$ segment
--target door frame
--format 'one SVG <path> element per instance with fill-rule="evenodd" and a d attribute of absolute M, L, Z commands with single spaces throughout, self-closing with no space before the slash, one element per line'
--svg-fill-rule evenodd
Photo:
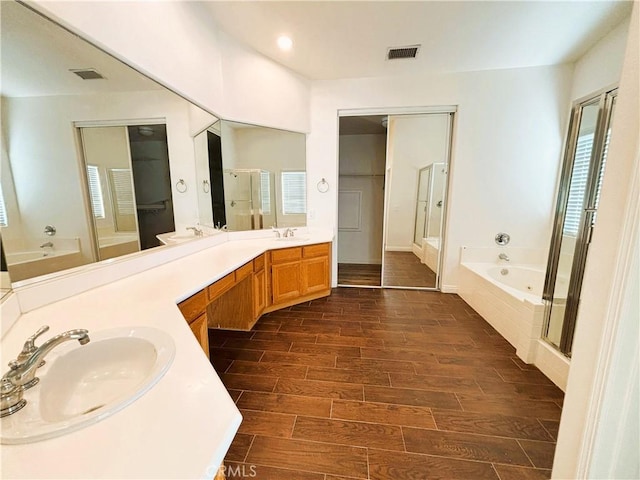
<path fill-rule="evenodd" d="M 399 116 L 403 115 L 450 114 L 449 129 L 449 136 L 447 144 L 446 166 L 447 176 L 443 196 L 444 205 L 442 215 L 441 240 L 446 238 L 448 222 L 448 215 L 449 191 L 451 186 L 450 177 L 451 166 L 453 159 L 453 146 L 456 118 L 458 111 L 458 105 L 440 105 L 434 106 L 388 107 L 375 107 L 351 109 L 337 109 L 338 125 L 341 117 L 366 116 L 376 115 Z M 383 214 L 382 266 L 381 271 L 380 286 L 369 286 L 365 288 L 377 288 L 400 289 L 435 291 L 441 291 L 442 279 L 442 272 L 447 251 L 446 242 L 441 241 L 438 262 L 438 272 L 436 272 L 436 285 L 432 287 L 384 286 L 384 280 L 385 247 L 387 231 L 388 197 L 390 179 L 392 172 L 387 162 L 385 169 L 385 188 Z M 389 140 L 387 136 L 387 144 L 386 161 L 388 161 Z M 338 163 L 339 161 L 339 139 L 338 140 Z M 336 133 L 339 137 L 339 127 Z"/>

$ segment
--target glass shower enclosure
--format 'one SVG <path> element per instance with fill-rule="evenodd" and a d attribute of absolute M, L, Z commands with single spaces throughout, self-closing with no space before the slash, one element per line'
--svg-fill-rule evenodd
<path fill-rule="evenodd" d="M 275 178 L 273 173 L 266 170 L 256 169 L 226 169 L 224 173 L 225 212 L 226 216 L 227 228 L 232 231 L 263 229 L 276 224 Z"/>

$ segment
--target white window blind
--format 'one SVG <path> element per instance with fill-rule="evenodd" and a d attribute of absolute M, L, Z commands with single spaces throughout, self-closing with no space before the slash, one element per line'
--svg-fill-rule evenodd
<path fill-rule="evenodd" d="M 262 209 L 262 213 L 265 215 L 269 215 L 271 212 L 271 203 L 270 180 L 270 176 L 269 172 L 260 172 L 261 197 Z"/>
<path fill-rule="evenodd" d="M 0 226 L 6 227 L 8 224 L 8 222 L 6 210 L 4 198 L 1 185 L 0 186 Z"/>
<path fill-rule="evenodd" d="M 135 211 L 131 175 L 131 169 L 110 169 L 109 171 L 112 189 L 114 206 L 116 210 L 117 215 L 134 215 Z"/>
<path fill-rule="evenodd" d="M 102 219 L 105 218 L 104 202 L 100 180 L 99 167 L 92 165 L 87 165 L 87 174 L 89 190 L 91 205 L 94 217 L 98 219 Z"/>
<path fill-rule="evenodd" d="M 282 204 L 283 214 L 306 214 L 306 172 L 302 171 L 284 171 L 281 176 L 282 182 Z"/>
<path fill-rule="evenodd" d="M 596 225 L 595 224 L 597 213 L 597 208 L 599 207 L 599 203 L 606 162 L 608 154 L 609 145 L 611 133 L 610 127 L 606 135 L 605 139 L 605 143 L 603 151 L 602 161 L 599 174 L 596 192 L 595 203 L 596 212 L 594 212 L 592 223 L 592 225 Z"/>
<path fill-rule="evenodd" d="M 563 234 L 568 236 L 575 237 L 577 236 L 580 220 L 584 209 L 583 205 L 588 178 L 590 161 L 595 134 L 591 133 L 578 137 L 572 172 L 569 194 L 564 223 Z"/>

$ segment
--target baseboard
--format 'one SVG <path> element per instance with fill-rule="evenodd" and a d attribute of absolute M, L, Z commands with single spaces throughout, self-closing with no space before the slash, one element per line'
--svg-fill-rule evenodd
<path fill-rule="evenodd" d="M 457 285 L 442 285 L 441 290 L 442 294 L 443 293 L 457 294 L 459 289 Z"/>

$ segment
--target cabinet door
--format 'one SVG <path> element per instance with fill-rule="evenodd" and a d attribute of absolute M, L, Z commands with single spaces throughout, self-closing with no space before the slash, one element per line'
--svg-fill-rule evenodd
<path fill-rule="evenodd" d="M 261 315 L 264 310 L 266 306 L 266 275 L 264 269 L 255 273 L 253 279 L 253 283 L 254 289 L 253 294 L 254 318 L 257 319 Z"/>
<path fill-rule="evenodd" d="M 297 260 L 296 262 L 276 264 L 272 264 L 272 273 L 271 277 L 272 283 L 272 288 L 273 304 L 283 303 L 296 299 L 302 295 L 301 272 L 301 263 Z"/>
<path fill-rule="evenodd" d="M 208 315 L 204 314 L 200 316 L 189 325 L 192 331 L 208 358 L 209 358 L 208 326 L 207 325 L 207 316 Z"/>
<path fill-rule="evenodd" d="M 330 289 L 329 260 L 325 255 L 324 257 L 311 258 L 302 260 L 301 265 L 302 291 L 302 295 L 306 295 Z"/>

